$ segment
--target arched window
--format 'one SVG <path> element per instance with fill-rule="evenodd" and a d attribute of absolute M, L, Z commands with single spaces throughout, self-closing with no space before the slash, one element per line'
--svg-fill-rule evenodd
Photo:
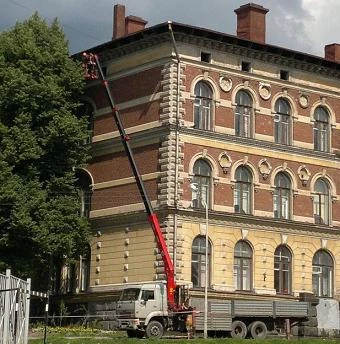
<path fill-rule="evenodd" d="M 192 251 L 191 274 L 191 280 L 193 284 L 193 287 L 205 287 L 205 279 L 208 275 L 208 285 L 210 285 L 210 277 L 211 255 L 211 246 L 210 241 L 208 247 L 208 273 L 205 269 L 206 255 L 206 240 L 205 236 L 199 236 L 194 239 L 192 246 Z"/>
<path fill-rule="evenodd" d="M 316 296 L 321 297 L 333 297 L 333 269 L 334 271 L 332 256 L 331 258 L 330 254 L 323 250 L 318 250 L 320 251 L 316 252 L 313 258 L 312 265 L 313 273 L 312 278 L 312 282 L 313 292 Z"/>
<path fill-rule="evenodd" d="M 236 181 L 234 191 L 234 208 L 236 213 L 249 214 L 251 213 L 251 209 L 252 187 L 252 175 L 247 167 L 241 166 L 236 169 L 235 176 Z"/>
<path fill-rule="evenodd" d="M 75 184 L 77 189 L 80 200 L 80 212 L 81 216 L 88 217 L 89 217 L 91 207 L 92 187 L 91 189 L 92 182 L 90 177 L 88 173 L 82 169 L 78 169 L 76 172 L 76 180 Z"/>
<path fill-rule="evenodd" d="M 291 132 L 291 108 L 288 102 L 284 98 L 279 98 L 276 103 L 275 106 L 274 129 L 275 142 L 278 143 L 287 145 L 291 143 L 290 130 Z"/>
<path fill-rule="evenodd" d="M 330 129 L 329 114 L 327 110 L 323 107 L 320 106 L 316 108 L 314 115 L 314 149 L 318 151 L 328 152 L 329 151 L 330 139 Z"/>
<path fill-rule="evenodd" d="M 318 179 L 315 184 L 314 191 L 315 193 L 313 199 L 313 210 L 315 222 L 317 224 L 323 224 L 330 225 L 330 208 L 331 204 L 330 199 L 330 190 L 328 182 L 322 179 Z"/>
<path fill-rule="evenodd" d="M 251 133 L 253 110 L 253 102 L 251 97 L 248 92 L 244 91 L 239 91 L 236 96 L 235 121 L 235 135 L 245 137 L 250 137 Z"/>
<path fill-rule="evenodd" d="M 213 95 L 211 87 L 204 81 L 201 81 L 196 84 L 194 91 L 195 96 L 194 107 L 194 127 L 198 129 L 211 130 L 212 126 L 212 113 Z"/>
<path fill-rule="evenodd" d="M 234 285 L 236 290 L 251 290 L 252 286 L 252 250 L 249 244 L 245 241 L 240 241 L 235 245 L 234 256 Z"/>
<path fill-rule="evenodd" d="M 211 168 L 207 161 L 202 159 L 198 159 L 195 163 L 193 169 L 194 176 L 193 179 L 193 183 L 195 187 L 192 191 L 193 206 L 197 208 L 205 208 L 205 204 L 210 208 L 211 190 L 211 174 L 212 176 Z"/>
<path fill-rule="evenodd" d="M 284 294 L 291 294 L 291 254 L 288 248 L 283 245 L 279 245 L 275 251 L 274 256 L 274 287 L 277 293 Z"/>
<path fill-rule="evenodd" d="M 281 172 L 276 175 L 275 180 L 274 202 L 274 217 L 276 218 L 289 219 L 291 214 L 290 213 L 291 191 L 291 182 L 288 176 L 285 173 Z"/>

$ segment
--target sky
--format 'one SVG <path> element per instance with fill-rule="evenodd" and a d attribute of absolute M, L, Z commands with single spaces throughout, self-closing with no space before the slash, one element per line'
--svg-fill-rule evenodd
<path fill-rule="evenodd" d="M 181 23 L 209 29 L 234 35 L 236 31 L 236 16 L 233 10 L 244 4 L 251 2 L 250 0 L 156 0 L 0 0 L 0 31 L 7 30 L 14 26 L 17 21 L 22 21 L 28 18 L 36 11 L 50 23 L 54 18 L 58 19 L 66 34 L 68 40 L 71 53 L 79 52 L 111 40 L 112 32 L 113 4 L 119 3 L 126 6 L 126 15 L 133 15 L 141 17 L 148 21 L 147 27 L 170 20 Z M 270 9 L 266 17 L 267 24 L 266 39 L 267 43 L 323 57 L 324 53 L 324 45 L 332 43 L 340 43 L 340 21 L 338 17 L 340 10 L 340 0 L 255 0 L 251 1 Z"/>

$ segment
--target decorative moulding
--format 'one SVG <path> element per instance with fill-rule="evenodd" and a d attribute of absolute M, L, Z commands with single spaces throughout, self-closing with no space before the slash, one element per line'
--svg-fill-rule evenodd
<path fill-rule="evenodd" d="M 232 79 L 226 76 L 221 76 L 219 79 L 219 84 L 221 89 L 226 92 L 229 92 L 232 88 L 233 82 L 232 84 Z"/>
<path fill-rule="evenodd" d="M 243 229 L 241 229 L 241 235 L 243 240 L 246 240 L 248 236 L 249 232 L 249 230 Z"/>
<path fill-rule="evenodd" d="M 259 171 L 262 176 L 262 177 L 264 180 L 267 179 L 272 170 L 272 166 L 271 165 L 267 160 L 268 159 L 261 159 L 259 162 L 258 167 Z"/>
<path fill-rule="evenodd" d="M 309 99 L 308 95 L 304 94 L 301 94 L 299 97 L 299 105 L 303 108 L 307 108 L 309 104 Z"/>
<path fill-rule="evenodd" d="M 305 165 L 301 165 L 298 169 L 298 174 L 299 178 L 301 181 L 303 186 L 306 186 L 310 178 L 311 174 L 307 167 Z"/>
<path fill-rule="evenodd" d="M 271 85 L 267 83 L 264 83 L 260 82 L 259 85 L 259 93 L 262 99 L 267 100 L 271 97 Z"/>
<path fill-rule="evenodd" d="M 226 152 L 222 152 L 219 156 L 218 160 L 224 174 L 227 174 L 232 164 L 232 161 L 230 157 Z"/>

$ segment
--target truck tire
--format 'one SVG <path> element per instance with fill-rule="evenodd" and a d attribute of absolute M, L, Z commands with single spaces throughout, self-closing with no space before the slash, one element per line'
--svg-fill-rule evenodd
<path fill-rule="evenodd" d="M 265 323 L 261 321 L 255 321 L 249 325 L 248 330 L 250 334 L 253 339 L 262 339 L 266 338 L 268 332 L 267 327 Z"/>
<path fill-rule="evenodd" d="M 244 322 L 243 322 L 239 320 L 234 320 L 231 325 L 231 329 L 230 333 L 232 338 L 240 338 L 244 339 L 246 337 L 247 333 L 247 328 Z"/>
<path fill-rule="evenodd" d="M 160 322 L 156 321 L 150 321 L 147 326 L 145 331 L 147 339 L 148 338 L 153 338 L 158 339 L 162 337 L 164 333 L 164 328 L 162 324 Z"/>

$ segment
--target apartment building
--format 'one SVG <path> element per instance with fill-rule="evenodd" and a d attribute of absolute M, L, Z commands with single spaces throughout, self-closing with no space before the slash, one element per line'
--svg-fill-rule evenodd
<path fill-rule="evenodd" d="M 325 57 L 319 57 L 267 44 L 265 38 L 267 8 L 251 3 L 234 10 L 237 17 L 237 36 L 168 21 L 145 29 L 147 22 L 140 17 L 126 16 L 124 5 L 114 6 L 113 40 L 88 50 L 98 55 L 130 141 L 135 159 L 153 207 L 158 216 L 174 264 L 177 284 L 187 284 L 200 294 L 207 274 L 211 293 L 231 297 L 257 298 L 261 297 L 296 298 L 303 294 L 313 294 L 317 297 L 339 300 L 340 294 L 340 93 L 340 44 L 325 45 Z M 86 195 L 91 191 L 91 199 L 84 197 L 84 212 L 89 215 L 93 231 L 89 283 L 80 288 L 92 295 L 107 295 L 129 283 L 165 279 L 162 260 L 129 164 L 100 81 L 88 82 L 84 104 L 93 117 L 91 144 L 92 161 L 81 173 Z M 205 272 L 205 235 L 208 228 L 208 268 Z"/>

